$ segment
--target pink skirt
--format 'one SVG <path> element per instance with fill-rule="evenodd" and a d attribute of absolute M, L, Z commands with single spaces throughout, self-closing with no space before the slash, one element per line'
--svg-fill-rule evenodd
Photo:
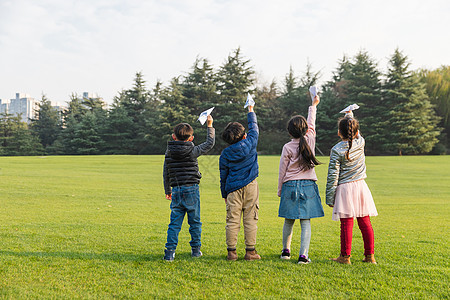
<path fill-rule="evenodd" d="M 338 221 L 341 218 L 355 218 L 367 216 L 377 216 L 378 214 L 370 191 L 364 180 L 358 180 L 352 182 L 341 184 L 337 186 L 335 198 L 335 203 L 333 209 L 332 220 Z"/>

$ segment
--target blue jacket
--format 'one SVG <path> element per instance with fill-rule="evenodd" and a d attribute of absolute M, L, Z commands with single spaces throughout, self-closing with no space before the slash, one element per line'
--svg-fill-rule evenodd
<path fill-rule="evenodd" d="M 256 115 L 253 111 L 247 114 L 249 131 L 246 138 L 224 149 L 221 154 L 219 161 L 220 177 L 220 185 L 222 197 L 226 198 L 228 194 L 241 188 L 247 185 L 258 177 L 259 171 L 258 173 L 257 151 L 256 149 L 258 141 L 259 132 Z"/>

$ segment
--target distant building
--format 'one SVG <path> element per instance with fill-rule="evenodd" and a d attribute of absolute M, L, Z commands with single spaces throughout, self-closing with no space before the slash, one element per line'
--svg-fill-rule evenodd
<path fill-rule="evenodd" d="M 8 102 L 4 101 L 0 101 L 0 113 L 5 113 L 10 114 L 14 116 L 19 115 L 21 116 L 21 121 L 24 122 L 29 123 L 30 119 L 34 118 L 37 107 L 38 102 L 34 98 L 30 97 L 30 95 L 22 93 L 16 93 L 16 98 L 12 99 Z"/>
<path fill-rule="evenodd" d="M 9 107 L 9 102 L 4 102 L 1 98 L 0 101 L 0 114 L 8 113 Z"/>
<path fill-rule="evenodd" d="M 83 99 L 95 99 L 99 98 L 97 93 L 87 92 L 83 92 Z"/>

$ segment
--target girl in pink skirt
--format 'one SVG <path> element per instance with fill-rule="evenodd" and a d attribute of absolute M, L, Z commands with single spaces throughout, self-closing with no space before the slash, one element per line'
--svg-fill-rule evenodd
<path fill-rule="evenodd" d="M 341 227 L 341 252 L 339 257 L 331 260 L 344 264 L 350 264 L 353 224 L 354 218 L 356 218 L 363 237 L 364 245 L 364 262 L 376 264 L 374 256 L 374 233 L 370 220 L 370 216 L 377 216 L 377 211 L 371 193 L 365 181 L 366 175 L 365 156 L 364 151 L 365 141 L 359 132 L 359 124 L 350 111 L 344 118 L 339 121 L 338 135 L 342 140 L 331 149 L 327 180 L 326 197 L 326 204 L 333 208 L 332 219 L 336 221 L 340 219 Z"/>

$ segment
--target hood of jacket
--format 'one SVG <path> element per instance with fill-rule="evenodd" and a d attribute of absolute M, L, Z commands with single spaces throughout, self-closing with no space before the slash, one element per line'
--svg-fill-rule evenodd
<path fill-rule="evenodd" d="M 252 149 L 248 144 L 244 142 L 246 140 L 242 140 L 232 145 L 231 145 L 225 149 L 224 153 L 228 161 L 235 163 L 238 163 L 243 161 L 248 158 L 249 155 L 252 150 Z"/>
<path fill-rule="evenodd" d="M 168 144 L 167 155 L 171 158 L 178 160 L 183 159 L 190 156 L 194 148 L 194 146 L 193 142 L 175 141 L 169 141 Z"/>

